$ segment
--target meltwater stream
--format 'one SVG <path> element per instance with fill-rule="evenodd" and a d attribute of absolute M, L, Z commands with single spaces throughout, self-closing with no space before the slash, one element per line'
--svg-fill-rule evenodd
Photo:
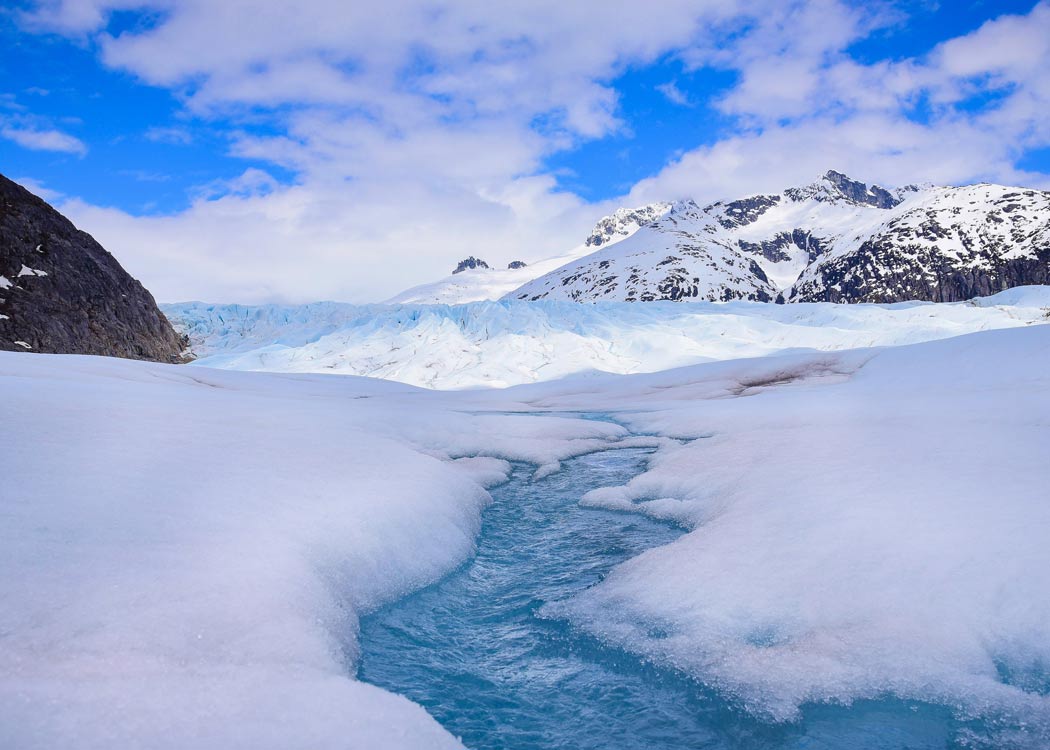
<path fill-rule="evenodd" d="M 679 536 L 683 530 L 636 515 L 579 507 L 579 497 L 595 487 L 622 484 L 645 469 L 646 449 L 619 449 L 588 455 L 566 462 L 562 471 L 533 482 L 531 466 L 516 466 L 509 482 L 493 490 L 495 502 L 485 513 L 476 556 L 449 577 L 362 619 L 360 679 L 403 695 L 425 707 L 446 729 L 476 750 L 588 749 L 779 748 L 944 748 L 955 744 L 948 710 L 893 701 L 858 702 L 851 707 L 816 706 L 801 724 L 771 725 L 752 718 L 684 676 L 645 663 L 573 630 L 567 623 L 540 615 L 544 603 L 564 599 L 599 581 L 616 564 Z"/>

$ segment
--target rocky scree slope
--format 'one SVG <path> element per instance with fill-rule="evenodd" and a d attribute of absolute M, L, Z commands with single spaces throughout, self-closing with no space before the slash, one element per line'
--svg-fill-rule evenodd
<path fill-rule="evenodd" d="M 1014 286 L 1050 283 L 1050 192 L 983 184 L 961 187 L 910 186 L 892 190 L 859 182 L 832 170 L 811 185 L 702 207 L 691 201 L 678 202 L 630 235 L 593 243 L 599 249 L 529 282 L 506 295 L 505 299 L 556 299 L 576 301 L 728 300 L 889 303 L 908 300 L 955 301 L 992 294 Z"/>
<path fill-rule="evenodd" d="M 158 308 L 151 294 L 124 270 L 116 260 L 88 234 L 80 230 L 46 202 L 0 174 L 0 350 L 103 355 L 163 362 L 180 362 L 187 342 L 174 329 Z"/>

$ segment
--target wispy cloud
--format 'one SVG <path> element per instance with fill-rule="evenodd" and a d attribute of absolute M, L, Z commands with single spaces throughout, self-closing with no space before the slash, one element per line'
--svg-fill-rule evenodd
<path fill-rule="evenodd" d="M 40 182 L 32 178 L 26 177 L 16 177 L 12 180 L 39 197 L 52 203 L 63 197 L 62 193 L 48 188 Z"/>
<path fill-rule="evenodd" d="M 0 136 L 25 148 L 33 150 L 60 152 L 84 156 L 88 150 L 86 145 L 79 139 L 67 133 L 55 129 L 39 128 L 32 126 L 23 126 L 11 124 L 0 125 Z"/>
<path fill-rule="evenodd" d="M 153 172 L 147 170 L 135 169 L 125 169 L 118 172 L 119 175 L 132 179 L 139 182 L 151 182 L 158 183 L 170 181 L 171 176 L 163 173 Z"/>
<path fill-rule="evenodd" d="M 155 126 L 149 128 L 145 133 L 145 139 L 153 142 L 177 145 L 187 145 L 193 142 L 194 138 L 192 133 L 186 128 L 174 126 L 168 127 Z"/>
<path fill-rule="evenodd" d="M 676 82 L 672 81 L 656 86 L 656 89 L 666 97 L 671 102 L 680 106 L 690 106 L 691 102 L 686 94 L 678 88 Z"/>

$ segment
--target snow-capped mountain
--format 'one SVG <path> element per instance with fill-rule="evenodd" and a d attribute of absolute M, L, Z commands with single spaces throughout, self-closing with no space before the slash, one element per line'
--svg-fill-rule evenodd
<path fill-rule="evenodd" d="M 968 299 L 1020 285 L 1050 283 L 1050 192 L 985 184 L 961 187 L 926 189 L 888 214 L 877 228 L 845 235 L 805 269 L 790 290 L 789 301 L 823 301 L 840 302 L 918 299 L 942 302 Z"/>
<path fill-rule="evenodd" d="M 954 301 L 989 294 L 1018 285 L 1047 283 L 1050 278 L 1050 192 L 985 184 L 961 187 L 909 186 L 892 191 L 853 180 L 831 170 L 813 185 L 701 207 L 691 201 L 680 202 L 629 236 L 596 243 L 599 249 L 538 277 L 507 294 L 507 299 L 593 301 L 709 300 L 889 302 L 908 300 Z"/>
<path fill-rule="evenodd" d="M 596 248 L 616 242 L 631 236 L 640 228 L 654 222 L 662 217 L 670 211 L 673 204 L 669 203 L 653 203 L 635 209 L 623 208 L 617 209 L 614 213 L 599 220 L 591 234 L 584 242 L 584 246 Z"/>
<path fill-rule="evenodd" d="M 669 203 L 655 203 L 633 209 L 620 209 L 598 221 L 591 233 L 583 243 L 563 254 L 528 264 L 516 260 L 505 269 L 492 268 L 472 257 L 475 263 L 461 262 L 450 275 L 440 280 L 411 288 L 386 301 L 387 304 L 447 304 L 452 305 L 489 300 L 497 300 L 536 278 L 553 271 L 593 252 L 597 248 L 609 245 L 631 236 L 639 229 L 666 214 L 673 205 Z"/>

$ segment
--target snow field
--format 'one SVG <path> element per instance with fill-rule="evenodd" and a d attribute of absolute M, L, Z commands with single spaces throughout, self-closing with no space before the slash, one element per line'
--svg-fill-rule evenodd
<path fill-rule="evenodd" d="M 568 409 L 577 403 L 623 411 L 618 417 L 631 428 L 692 441 L 659 451 L 648 470 L 624 487 L 597 489 L 583 499 L 584 504 L 649 514 L 681 523 L 693 530 L 672 544 L 649 551 L 621 565 L 602 583 L 547 611 L 625 648 L 686 672 L 732 697 L 746 710 L 776 721 L 796 719 L 807 702 L 849 702 L 888 695 L 951 706 L 959 717 L 1001 723 L 1004 732 L 1023 729 L 1010 746 L 1043 747 L 1050 741 L 1050 537 L 1050 512 L 1045 477 L 1050 441 L 1050 327 L 990 332 L 900 348 L 716 363 L 649 376 L 609 377 L 592 385 L 602 398 L 560 394 L 555 384 L 522 387 L 511 392 L 534 407 Z M 991 734 L 982 741 L 1002 747 L 1006 736 Z"/>
<path fill-rule="evenodd" d="M 555 466 L 560 459 L 615 442 L 625 431 L 617 426 L 564 418 L 477 416 L 453 412 L 439 396 L 395 384 L 349 378 L 299 377 L 235 373 L 89 357 L 2 354 L 2 423 L 9 438 L 0 460 L 4 483 L 0 500 L 0 745 L 7 747 L 308 747 L 435 748 L 460 746 L 417 705 L 354 680 L 357 614 L 433 581 L 470 556 L 488 495 L 482 486 L 503 480 L 510 465 L 494 456 Z"/>

